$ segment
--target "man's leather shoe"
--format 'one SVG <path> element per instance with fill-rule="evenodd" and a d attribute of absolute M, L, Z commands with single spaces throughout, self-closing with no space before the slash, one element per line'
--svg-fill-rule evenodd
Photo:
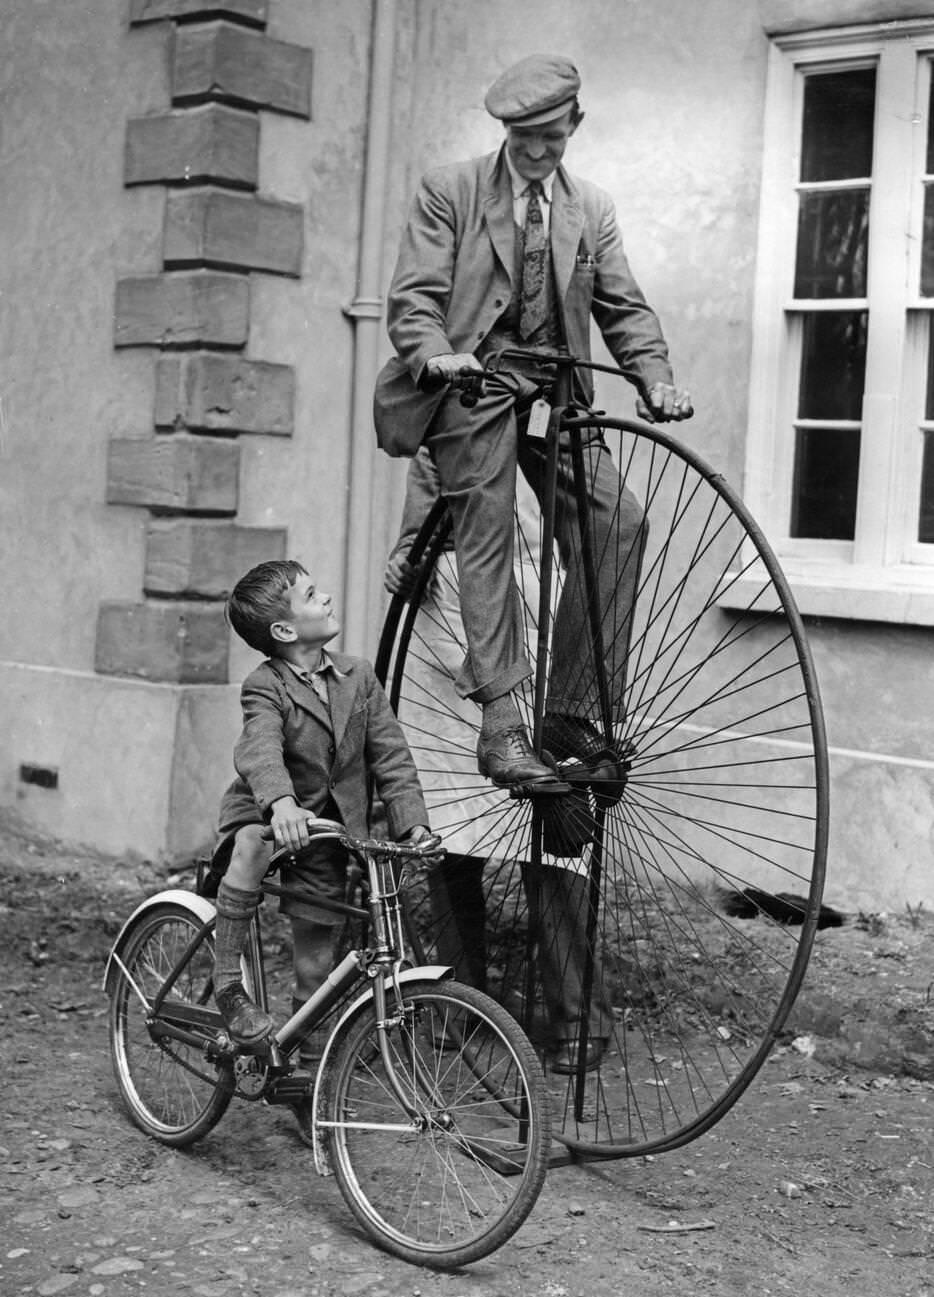
<path fill-rule="evenodd" d="M 559 1042 L 555 1051 L 549 1060 L 551 1071 L 566 1075 L 576 1073 L 578 1066 L 578 1043 L 572 1040 L 564 1040 Z M 606 1049 L 607 1042 L 604 1037 L 595 1037 L 588 1041 L 584 1059 L 584 1070 L 589 1072 L 597 1068 L 601 1062 Z"/>
<path fill-rule="evenodd" d="M 255 1044 L 270 1034 L 274 1024 L 270 1015 L 257 1005 L 246 995 L 243 985 L 238 982 L 226 986 L 215 992 L 215 1000 L 229 1034 L 236 1043 L 247 1045 Z"/>
<path fill-rule="evenodd" d="M 556 783 L 555 772 L 538 759 L 532 749 L 524 726 L 520 725 L 499 731 L 487 737 L 481 734 L 477 747 L 478 771 L 498 785 L 545 782 Z"/>
<path fill-rule="evenodd" d="M 584 762 L 592 762 L 607 752 L 608 745 L 604 736 L 594 724 L 585 718 L 569 714 L 555 713 L 546 713 L 543 720 L 542 745 L 558 762 L 573 760 Z"/>

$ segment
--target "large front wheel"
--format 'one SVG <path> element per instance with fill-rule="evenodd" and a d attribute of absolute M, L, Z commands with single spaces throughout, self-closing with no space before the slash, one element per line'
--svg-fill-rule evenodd
<path fill-rule="evenodd" d="M 412 1263 L 440 1268 L 458 1267 L 487 1255 L 504 1243 L 525 1220 L 540 1192 L 547 1166 L 550 1121 L 542 1071 L 533 1049 L 512 1017 L 482 993 L 455 983 L 414 983 L 403 985 L 404 1014 L 386 1033 L 392 1072 L 404 1095 L 408 1113 L 396 1093 L 380 1050 L 375 1011 L 369 1005 L 350 1023 L 325 1080 L 324 1119 L 329 1158 L 341 1192 L 357 1220 L 380 1246 Z"/>
<path fill-rule="evenodd" d="M 478 708 L 453 687 L 466 650 L 449 517 L 439 503 L 410 552 L 421 578 L 409 603 L 393 599 L 377 664 L 418 766 L 433 827 L 443 835 L 448 861 L 412 896 L 411 927 L 418 960 L 453 964 L 458 978 L 481 987 L 514 1011 L 547 1060 L 558 1137 L 580 1154 L 627 1156 L 673 1148 L 707 1130 L 745 1090 L 780 1034 L 804 975 L 820 915 L 827 837 L 827 754 L 818 689 L 804 629 L 790 589 L 764 537 L 733 489 L 692 451 L 656 428 L 588 416 L 575 422 L 583 436 L 583 474 L 601 488 L 588 546 L 566 530 L 550 551 L 542 543 L 539 505 L 529 494 L 517 507 L 515 570 L 535 678 L 518 698 L 528 729 L 571 786 L 563 798 L 514 797 L 477 774 Z M 543 558 L 554 567 L 552 598 L 541 599 Z"/>

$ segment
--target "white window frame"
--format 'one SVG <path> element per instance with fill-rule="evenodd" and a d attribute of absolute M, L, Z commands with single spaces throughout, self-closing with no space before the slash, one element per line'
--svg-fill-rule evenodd
<path fill-rule="evenodd" d="M 924 55 L 934 56 L 934 19 L 810 32 L 773 39 L 769 56 L 744 495 L 777 554 L 803 614 L 934 625 L 934 546 L 916 543 L 928 334 L 934 298 L 919 298 L 920 251 L 930 63 Z M 852 542 L 792 538 L 789 529 L 799 357 L 800 312 L 824 305 L 793 298 L 797 228 L 803 70 L 841 70 L 877 66 L 875 132 L 869 214 L 868 298 L 828 300 L 825 310 L 870 309 L 855 538 Z M 739 606 L 758 582 L 751 572 L 723 604 Z"/>

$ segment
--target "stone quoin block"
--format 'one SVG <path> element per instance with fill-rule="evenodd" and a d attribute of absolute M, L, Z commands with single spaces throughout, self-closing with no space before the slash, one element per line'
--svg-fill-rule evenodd
<path fill-rule="evenodd" d="M 149 595 L 180 596 L 221 599 L 225 598 L 241 576 L 258 563 L 286 557 L 287 532 L 281 528 L 256 528 L 192 519 L 178 519 L 170 521 L 152 521 L 147 528 L 144 591 Z"/>
<path fill-rule="evenodd" d="M 204 604 L 182 601 L 148 602 L 141 603 L 107 602 L 99 607 L 96 638 L 95 669 L 99 674 L 140 678 L 151 681 L 185 684 L 208 684 L 227 683 L 229 638 L 222 603 Z"/>
<path fill-rule="evenodd" d="M 311 115 L 312 50 L 283 42 L 221 22 L 195 27 L 181 27 L 176 34 L 172 73 L 172 103 L 210 100 L 231 102 L 270 109 L 308 119 Z"/>
<path fill-rule="evenodd" d="M 185 265 L 219 266 L 299 277 L 301 272 L 303 247 L 303 210 L 301 206 L 215 189 L 169 192 L 165 212 L 163 257 L 166 267 Z"/>
<path fill-rule="evenodd" d="M 291 366 L 243 359 L 238 356 L 210 353 L 170 354 L 160 356 L 156 366 L 155 425 L 160 428 L 186 428 L 204 433 L 226 434 L 251 433 L 289 436 L 293 432 L 294 376 Z"/>
<path fill-rule="evenodd" d="M 247 341 L 249 324 L 249 283 L 246 277 L 214 271 L 198 271 L 120 279 L 117 284 L 115 307 L 115 347 L 151 345 L 162 347 L 189 346 L 243 347 Z"/>
<path fill-rule="evenodd" d="M 124 183 L 128 186 L 150 183 L 213 183 L 255 189 L 258 181 L 259 123 L 256 115 L 218 104 L 209 104 L 200 107 L 132 119 L 128 122 L 125 147 Z"/>
<path fill-rule="evenodd" d="M 112 439 L 108 446 L 107 503 L 146 507 L 159 512 L 183 512 L 230 515 L 237 511 L 239 476 L 239 447 L 235 440 L 220 440 L 179 435 L 137 439 Z"/>
<path fill-rule="evenodd" d="M 268 0 L 217 0 L 213 3 L 208 0 L 130 0 L 130 25 L 137 25 L 149 22 L 171 19 L 178 21 L 224 18 L 258 27 L 265 26 L 268 15 Z"/>

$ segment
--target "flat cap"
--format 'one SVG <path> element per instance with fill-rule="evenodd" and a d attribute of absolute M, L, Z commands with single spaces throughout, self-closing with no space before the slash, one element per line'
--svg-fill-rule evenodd
<path fill-rule="evenodd" d="M 508 125 L 535 125 L 555 119 L 570 110 L 580 89 L 580 76 L 575 66 L 564 56 L 537 54 L 527 57 L 504 71 L 488 90 L 484 102 L 488 112 Z"/>

